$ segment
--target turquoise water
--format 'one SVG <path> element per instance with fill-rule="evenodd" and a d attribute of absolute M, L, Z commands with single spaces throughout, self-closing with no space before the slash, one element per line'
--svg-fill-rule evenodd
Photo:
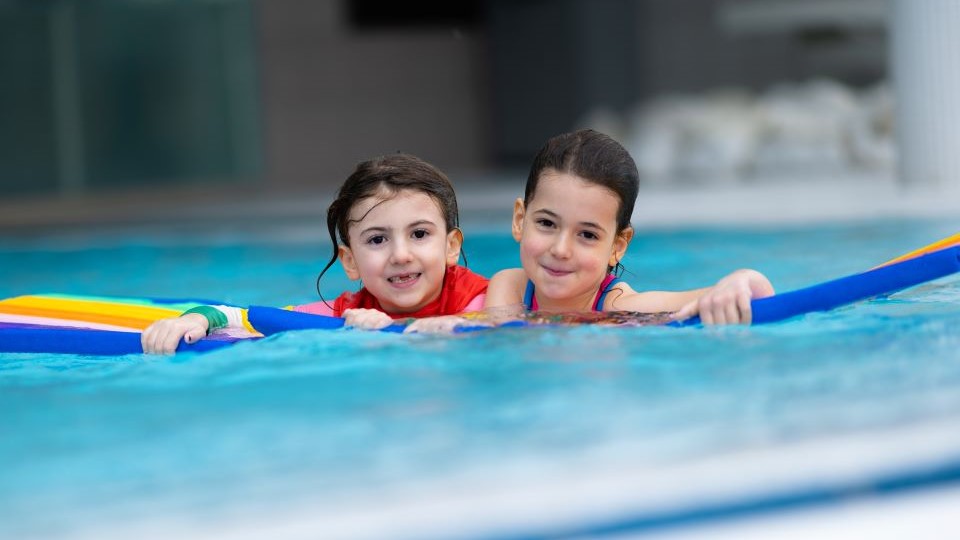
<path fill-rule="evenodd" d="M 683 498 L 719 491 L 741 492 L 756 463 L 737 459 L 723 482 L 700 486 L 682 473 L 717 458 L 774 449 L 773 456 L 822 440 L 836 459 L 828 463 L 790 462 L 808 479 L 835 476 L 838 470 L 859 474 L 858 455 L 834 438 L 889 432 L 882 454 L 897 463 L 917 454 L 917 444 L 896 435 L 915 426 L 957 422 L 960 396 L 960 279 L 948 278 L 883 299 L 766 327 L 705 329 L 643 328 L 506 329 L 463 336 L 408 336 L 339 330 L 291 333 L 203 355 L 99 357 L 0 353 L 0 537 L 128 536 L 132 530 L 158 537 L 293 523 L 322 536 L 370 535 L 384 537 L 549 535 L 563 524 L 611 521 L 656 507 L 648 491 L 670 470 L 684 478 Z M 40 292 L 171 297 L 199 296 L 241 304 L 280 305 L 314 300 L 314 279 L 330 248 L 310 229 L 279 229 L 251 237 L 215 232 L 189 238 L 161 229 L 0 239 L 0 297 Z M 634 288 L 684 288 L 708 285 L 730 270 L 749 265 L 762 271 L 783 291 L 855 272 L 960 230 L 958 222 L 888 222 L 809 228 L 644 231 L 631 247 L 626 264 Z M 466 231 L 470 266 L 485 275 L 517 263 L 516 248 L 509 236 Z M 331 296 L 349 284 L 336 267 L 322 285 Z M 649 475 L 649 480 L 587 487 L 591 479 Z M 538 486 L 553 485 L 565 494 L 536 497 Z M 951 439 L 938 447 L 941 453 L 960 449 Z M 457 520 L 444 526 L 438 507 Z"/>

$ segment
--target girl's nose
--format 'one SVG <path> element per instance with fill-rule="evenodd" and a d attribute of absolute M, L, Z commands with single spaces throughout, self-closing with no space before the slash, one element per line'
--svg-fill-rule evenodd
<path fill-rule="evenodd" d="M 393 249 L 391 253 L 391 262 L 395 264 L 404 264 L 410 262 L 412 259 L 412 254 L 407 243 L 403 240 L 398 240 L 394 242 Z"/>
<path fill-rule="evenodd" d="M 568 258 L 571 254 L 571 246 L 572 240 L 569 235 L 565 233 L 558 234 L 551 246 L 551 254 L 558 258 Z"/>

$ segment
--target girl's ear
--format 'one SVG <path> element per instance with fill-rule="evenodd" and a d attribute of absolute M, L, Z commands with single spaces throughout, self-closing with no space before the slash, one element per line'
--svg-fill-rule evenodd
<path fill-rule="evenodd" d="M 457 264 L 461 253 L 463 238 L 463 233 L 459 228 L 455 228 L 447 234 L 446 243 L 446 262 L 447 266 L 453 266 Z"/>
<path fill-rule="evenodd" d="M 522 198 L 515 199 L 512 222 L 512 234 L 515 241 L 519 242 L 522 236 L 523 224 L 523 220 L 525 213 L 525 206 Z"/>
<path fill-rule="evenodd" d="M 358 267 L 351 249 L 349 247 L 340 245 L 338 248 L 338 257 L 345 272 L 350 280 L 354 281 L 360 279 Z"/>
<path fill-rule="evenodd" d="M 617 234 L 613 244 L 613 247 L 610 258 L 608 262 L 608 266 L 615 267 L 622 261 L 628 246 L 634 235 L 634 231 L 631 226 L 627 226 L 624 230 Z"/>

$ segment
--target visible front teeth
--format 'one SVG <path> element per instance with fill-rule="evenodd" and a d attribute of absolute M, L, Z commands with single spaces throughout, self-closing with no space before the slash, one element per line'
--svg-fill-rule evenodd
<path fill-rule="evenodd" d="M 417 273 L 418 274 L 408 274 L 399 276 L 395 276 L 387 279 L 389 282 L 397 284 L 402 284 L 410 281 L 417 278 L 421 274 Z"/>

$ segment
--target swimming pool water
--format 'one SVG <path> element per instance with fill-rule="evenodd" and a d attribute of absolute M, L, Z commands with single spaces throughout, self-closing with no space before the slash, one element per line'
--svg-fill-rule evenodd
<path fill-rule="evenodd" d="M 603 525 L 753 494 L 788 492 L 934 465 L 960 456 L 960 279 L 948 278 L 879 300 L 774 325 L 746 328 L 580 328 L 489 331 L 463 336 L 408 336 L 339 330 L 289 333 L 215 352 L 171 357 L 0 354 L 0 537 L 160 537 L 221 534 L 248 536 L 502 537 L 562 535 L 576 530 L 603 531 Z M 178 234 L 160 230 L 0 239 L 0 297 L 42 292 L 169 297 L 198 296 L 242 304 L 281 305 L 315 300 L 314 281 L 330 247 L 310 229 L 280 228 L 254 237 L 212 232 L 186 241 Z M 960 223 L 909 221 L 800 228 L 644 231 L 632 245 L 625 262 L 634 288 L 687 288 L 708 284 L 743 265 L 763 270 L 782 291 L 855 272 L 959 230 Z M 470 267 L 486 275 L 517 263 L 516 246 L 507 235 L 466 231 Z M 330 296 L 350 285 L 336 266 L 322 286 Z"/>

